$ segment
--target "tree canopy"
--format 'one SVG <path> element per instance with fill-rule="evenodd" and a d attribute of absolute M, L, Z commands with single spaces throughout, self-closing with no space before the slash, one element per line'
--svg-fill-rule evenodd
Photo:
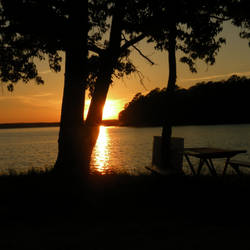
<path fill-rule="evenodd" d="M 184 0 L 170 1 L 163 1 L 158 0 L 154 1 L 150 1 L 151 16 L 148 19 L 149 27 L 147 27 L 146 33 L 151 35 L 148 42 L 154 42 L 156 50 L 169 50 L 169 45 L 170 37 L 174 35 L 176 42 L 176 50 L 180 50 L 183 54 L 179 61 L 187 64 L 192 72 L 196 72 L 195 61 L 198 59 L 204 60 L 208 64 L 212 65 L 215 61 L 215 57 L 220 49 L 221 45 L 225 43 L 225 39 L 218 36 L 223 28 L 222 26 L 224 19 L 219 17 L 223 16 L 226 6 L 223 1 L 193 1 L 195 0 L 188 1 Z"/>
<path fill-rule="evenodd" d="M 249 40 L 249 45 L 250 47 L 250 12 L 249 14 L 250 2 L 247 0 L 236 0 L 229 4 L 228 7 L 227 14 L 228 18 L 232 19 L 232 24 L 236 25 L 236 26 L 241 28 L 240 34 L 239 34 L 241 38 Z"/>
<path fill-rule="evenodd" d="M 119 15 L 119 25 L 122 31 L 120 59 L 116 62 L 114 76 L 119 77 L 137 71 L 128 57 L 130 52 L 129 47 L 145 37 L 154 44 L 156 49 L 168 49 L 170 26 L 174 23 L 177 29 L 176 36 L 177 42 L 176 49 L 185 53 L 180 62 L 188 64 L 192 72 L 196 72 L 195 60 L 199 58 L 209 64 L 213 64 L 218 50 L 225 40 L 217 36 L 222 29 L 223 18 L 215 18 L 222 16 L 225 11 L 225 2 L 231 5 L 231 1 L 188 1 L 180 0 L 172 2 L 154 0 L 140 1 L 142 0 L 118 1 L 103 0 L 99 1 L 88 1 L 88 9 L 87 16 L 80 21 L 77 28 L 78 32 L 88 24 L 88 48 L 90 55 L 88 65 L 89 73 L 88 80 L 92 91 L 98 70 L 99 61 L 104 61 L 99 57 L 103 57 L 109 45 L 108 32 L 110 28 L 113 14 L 122 10 Z M 79 14 L 83 12 L 81 5 L 67 0 L 38 0 L 34 1 L 16 0 L 11 1 L 1 0 L 1 44 L 1 60 L 8 63 L 1 63 L 0 77 L 2 82 L 9 82 L 9 89 L 13 91 L 13 82 L 20 80 L 28 81 L 34 78 L 39 84 L 44 81 L 39 77 L 34 59 L 44 60 L 48 54 L 50 68 L 56 72 L 60 71 L 61 56 L 57 52 L 65 50 L 65 45 L 71 41 L 70 35 L 75 28 L 69 18 L 74 6 L 79 10 Z M 240 18 L 234 14 L 235 19 L 234 24 L 243 25 L 247 28 L 249 24 L 246 18 Z"/>
<path fill-rule="evenodd" d="M 51 69 L 57 72 L 60 71 L 60 66 L 61 58 L 57 52 L 62 49 L 62 37 L 67 34 L 65 26 L 66 21 L 65 14 L 61 13 L 58 4 L 59 1 L 21 1 L 17 0 L 9 1 L 1 0 L 0 4 L 1 8 L 1 37 L 0 35 L 1 51 L 0 78 L 2 82 L 8 83 L 8 89 L 12 91 L 14 87 L 13 83 L 17 83 L 20 79 L 27 83 L 30 79 L 35 79 L 37 83 L 44 83 L 37 70 L 37 66 L 33 59 L 44 60 L 48 54 L 49 64 Z"/>

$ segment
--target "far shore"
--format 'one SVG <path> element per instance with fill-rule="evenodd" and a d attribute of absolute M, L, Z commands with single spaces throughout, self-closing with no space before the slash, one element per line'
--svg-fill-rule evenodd
<path fill-rule="evenodd" d="M 6 129 L 25 128 L 30 128 L 49 127 L 59 127 L 61 123 L 57 122 L 41 122 L 37 123 L 0 123 L 0 129 Z M 115 120 L 103 120 L 101 124 L 101 125 L 106 126 L 111 126 L 130 127 L 162 127 L 162 125 L 160 124 L 124 124 L 119 121 L 120 120 L 113 119 Z M 172 126 L 199 126 L 218 125 L 235 125 L 246 124 L 250 124 L 249 122 L 235 122 L 233 123 L 194 123 L 188 124 L 190 123 L 184 124 L 175 124 Z"/>
<path fill-rule="evenodd" d="M 59 127 L 60 125 L 60 123 L 58 122 L 41 122 L 37 123 L 4 123 L 0 124 L 0 129 L 4 129 L 21 128 L 30 128 L 47 127 Z M 102 121 L 102 125 L 107 126 L 119 126 L 119 120 L 115 120 L 116 119 L 112 120 L 104 120 Z"/>

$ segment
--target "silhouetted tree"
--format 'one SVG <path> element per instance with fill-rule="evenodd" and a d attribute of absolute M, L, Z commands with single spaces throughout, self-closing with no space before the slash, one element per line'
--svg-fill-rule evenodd
<path fill-rule="evenodd" d="M 80 145 L 75 143 L 73 153 L 79 155 L 79 157 L 74 156 L 75 161 L 74 165 L 79 165 L 78 169 L 82 169 L 82 165 L 85 171 L 84 176 L 89 170 L 89 165 L 91 153 L 97 138 L 100 124 L 102 120 L 103 109 L 106 99 L 110 84 L 112 83 L 114 77 L 121 77 L 125 74 L 129 74 L 136 71 L 136 69 L 129 59 L 130 52 L 129 48 L 140 41 L 146 36 L 139 31 L 141 16 L 145 15 L 144 9 L 140 9 L 140 1 L 131 0 L 129 1 L 117 1 L 104 0 L 100 1 L 94 1 L 89 3 L 90 19 L 93 24 L 92 34 L 88 38 L 88 48 L 91 53 L 87 63 L 88 73 L 86 81 L 90 90 L 92 98 L 87 116 L 83 126 L 79 126 L 79 131 L 72 133 L 77 136 L 76 140 L 80 140 Z M 65 152 L 70 151 L 67 147 L 73 144 L 66 142 L 66 150 L 60 150 L 60 138 L 65 141 L 65 135 L 60 132 L 59 139 L 59 153 L 56 168 L 61 169 L 67 161 L 66 167 L 71 163 L 64 159 Z M 72 140 L 73 135 L 69 134 L 69 139 Z M 82 162 L 83 155 L 86 162 Z M 69 132 L 72 132 L 71 126 Z"/>
<path fill-rule="evenodd" d="M 13 83 L 21 79 L 25 81 L 35 78 L 38 83 L 44 83 L 38 73 L 33 58 L 43 59 L 48 55 L 51 68 L 56 71 L 60 71 L 60 58 L 58 51 L 65 51 L 65 75 L 58 148 L 58 157 L 54 168 L 59 171 L 72 172 L 77 175 L 86 175 L 89 169 L 90 156 L 98 135 L 99 125 L 101 121 L 103 108 L 110 85 L 114 76 L 121 77 L 126 74 L 137 71 L 128 58 L 130 52 L 129 48 L 145 37 L 139 30 L 141 16 L 145 15 L 145 10 L 141 8 L 141 1 L 132 0 L 128 1 L 111 1 L 107 0 L 93 1 L 82 1 L 78 3 L 66 0 L 26 0 L 14 0 L 10 3 L 6 0 L 1 0 L 1 29 L 2 33 L 1 40 L 1 54 L 2 60 L 0 73 L 2 81 L 9 83 L 8 90 L 13 90 Z M 91 91 L 92 97 L 91 103 L 86 121 L 83 121 L 85 91 L 89 87 Z"/>
<path fill-rule="evenodd" d="M 138 1 L 131 0 L 129 1 L 109 1 L 111 7 L 108 11 L 108 15 L 111 19 L 110 30 L 108 40 L 105 40 L 103 44 L 98 44 L 92 40 L 91 47 L 92 51 L 96 54 L 92 58 L 94 69 L 91 73 L 90 77 L 91 81 L 93 78 L 93 85 L 91 85 L 91 91 L 92 97 L 88 115 L 86 121 L 87 125 L 99 125 L 102 119 L 102 113 L 109 87 L 112 82 L 114 77 L 121 77 L 125 74 L 129 74 L 136 71 L 136 69 L 128 57 L 129 57 L 130 52 L 129 48 L 143 39 L 146 36 L 139 32 L 135 32 L 135 29 L 130 28 L 134 26 L 138 29 L 141 12 L 139 8 L 136 14 L 132 12 L 136 7 Z"/>
<path fill-rule="evenodd" d="M 30 51 L 32 55 L 27 55 L 27 64 L 32 65 L 31 69 L 24 68 L 28 80 L 34 78 L 37 74 L 36 65 L 33 60 L 34 57 L 42 60 L 48 55 L 50 67 L 56 71 L 60 70 L 60 64 L 61 59 L 58 52 L 65 51 L 65 74 L 59 140 L 58 139 L 59 150 L 57 164 L 66 167 L 69 175 L 71 171 L 80 175 L 80 170 L 85 171 L 88 161 L 88 144 L 87 136 L 81 131 L 83 112 L 86 84 L 88 73 L 87 65 L 88 61 L 88 48 L 87 44 L 88 38 L 88 33 L 91 27 L 88 17 L 88 2 L 84 1 L 78 2 L 54 0 L 50 1 L 29 1 L 15 0 L 11 2 L 3 0 L 1 0 L 4 12 L 4 17 L 8 19 L 4 29 L 4 34 L 3 47 L 7 48 L 7 52 L 14 51 L 16 52 L 26 54 L 26 51 Z M 13 68 L 16 64 L 11 61 L 7 63 L 10 71 L 1 71 L 1 75 L 11 82 L 9 86 L 13 86 L 12 80 L 9 76 L 13 71 L 17 76 L 20 71 L 19 67 Z M 13 58 L 22 64 L 23 56 Z M 80 165 L 85 165 L 85 168 L 80 168 Z M 16 43 L 21 40 L 21 45 Z"/>
<path fill-rule="evenodd" d="M 196 59 L 200 59 L 211 65 L 215 63 L 215 57 L 221 46 L 226 40 L 217 36 L 222 30 L 223 18 L 225 9 L 229 2 L 225 3 L 220 1 L 189 1 L 185 0 L 169 1 L 159 1 L 151 1 L 152 17 L 151 16 L 152 22 L 151 29 L 148 30 L 151 36 L 150 42 L 155 42 L 157 50 L 168 50 L 169 75 L 166 94 L 167 98 L 164 106 L 166 113 L 162 133 L 162 158 L 163 165 L 168 165 L 168 161 L 170 158 L 170 146 L 172 130 L 170 125 L 173 124 L 173 110 L 175 86 L 177 77 L 176 62 L 176 51 L 179 50 L 184 53 L 184 56 L 180 58 L 181 63 L 187 63 L 191 72 L 196 72 L 195 63 Z"/>

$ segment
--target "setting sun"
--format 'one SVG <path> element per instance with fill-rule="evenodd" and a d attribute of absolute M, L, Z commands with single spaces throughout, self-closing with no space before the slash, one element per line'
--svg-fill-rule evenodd
<path fill-rule="evenodd" d="M 103 113 L 103 117 L 104 121 L 106 119 L 116 119 L 120 110 L 118 110 L 119 106 L 117 109 L 116 103 L 117 104 L 116 102 L 111 100 L 107 100 L 105 105 L 104 108 Z"/>
<path fill-rule="evenodd" d="M 118 115 L 120 111 L 121 111 L 123 107 L 123 103 L 120 102 L 120 100 L 114 100 L 111 99 L 107 100 L 106 101 L 103 112 L 103 120 L 105 120 L 118 119 Z M 85 114 L 85 118 L 86 118 L 88 110 L 90 104 L 90 100 L 88 100 L 86 101 Z"/>

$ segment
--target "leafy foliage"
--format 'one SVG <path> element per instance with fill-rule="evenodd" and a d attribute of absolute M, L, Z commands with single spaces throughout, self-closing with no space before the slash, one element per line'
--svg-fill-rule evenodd
<path fill-rule="evenodd" d="M 147 42 L 155 42 L 155 48 L 159 50 L 169 50 L 169 40 L 171 33 L 171 27 L 175 26 L 177 30 L 176 33 L 176 48 L 185 54 L 180 59 L 181 63 L 185 63 L 188 65 L 191 72 L 196 72 L 195 62 L 198 58 L 210 65 L 214 64 L 216 56 L 221 46 L 225 43 L 225 39 L 217 36 L 222 30 L 223 18 L 216 18 L 224 15 L 224 10 L 228 6 L 221 1 L 188 1 L 184 0 L 170 1 L 162 1 L 158 0 L 156 1 L 150 1 L 150 7 L 152 10 L 151 15 L 148 19 L 149 27 L 146 32 L 150 37 Z"/>
<path fill-rule="evenodd" d="M 62 45 L 61 41 L 63 36 L 63 32 L 61 28 L 63 25 L 63 21 L 67 18 L 59 11 L 59 1 L 29 1 L 15 0 L 11 1 L 1 0 L 0 4 L 1 8 L 1 17 L 0 56 L 1 63 L 0 66 L 0 80 L 8 84 L 8 89 L 13 91 L 14 87 L 13 83 L 17 83 L 20 79 L 26 83 L 32 79 L 35 79 L 36 83 L 40 84 L 45 83 L 38 74 L 35 60 L 45 60 L 46 56 L 44 55 L 48 55 L 50 68 L 56 72 L 60 71 L 60 66 L 61 58 L 58 53 L 58 49 L 62 49 Z"/>
<path fill-rule="evenodd" d="M 65 51 L 68 44 L 74 42 L 70 40 L 72 30 L 76 30 L 76 26 L 72 27 L 69 18 L 71 11 L 73 4 L 68 0 L 35 0 L 13 0 L 12 2 L 5 0 L 1 0 L 1 28 L 2 34 L 0 42 L 1 46 L 1 62 L 1 66 L 0 77 L 3 82 L 8 82 L 12 87 L 9 89 L 13 90 L 13 84 L 21 80 L 27 82 L 33 78 L 39 83 L 44 82 L 38 74 L 34 59 L 45 60 L 47 54 L 50 68 L 56 72 L 61 70 L 61 64 L 62 59 L 58 52 Z M 128 39 L 121 44 L 123 46 L 132 39 L 136 38 L 139 28 L 142 10 L 138 9 L 141 5 L 141 0 L 120 1 L 100 0 L 88 0 L 88 30 L 89 28 L 88 42 L 90 54 L 88 64 L 89 75 L 87 83 L 90 88 L 94 89 L 95 82 L 104 62 L 114 51 L 113 43 L 111 44 L 110 35 L 111 22 L 117 10 L 120 14 L 118 22 L 121 30 Z M 117 54 L 118 58 L 114 65 L 114 76 L 119 77 L 129 74 L 135 71 L 135 67 L 128 58 L 130 53 L 129 46 L 125 45 Z M 85 23 L 79 23 L 79 32 Z"/>
<path fill-rule="evenodd" d="M 237 26 L 241 28 L 240 37 L 249 40 L 249 47 L 250 45 L 250 15 L 249 11 L 250 7 L 250 2 L 247 0 L 242 0 L 238 1 L 233 1 L 233 2 L 230 6 L 229 4 L 228 12 L 228 16 L 232 18 L 232 23 Z"/>
<path fill-rule="evenodd" d="M 183 63 L 187 64 L 192 72 L 196 72 L 195 61 L 200 59 L 211 65 L 215 63 L 215 56 L 226 39 L 217 36 L 222 30 L 222 24 L 225 19 L 232 19 L 233 24 L 242 27 L 241 38 L 249 38 L 249 0 L 243 0 L 215 0 L 195 1 L 179 0 L 173 1 L 149 0 L 145 1 L 139 0 L 120 1 L 102 0 L 88 0 L 89 13 L 88 17 L 89 33 L 88 41 L 91 54 L 89 60 L 89 86 L 93 88 L 96 80 L 96 70 L 102 62 L 109 46 L 108 33 L 113 16 L 118 10 L 120 14 L 119 23 L 124 36 L 122 46 L 143 33 L 147 38 L 149 42 L 154 42 L 155 48 L 160 50 L 168 49 L 170 26 L 174 24 L 177 28 L 177 49 L 185 54 L 179 59 Z M 27 82 L 31 79 L 35 79 L 38 84 L 43 83 L 42 79 L 38 74 L 34 59 L 45 60 L 45 55 L 48 55 L 50 68 L 56 72 L 60 71 L 61 58 L 58 51 L 64 50 L 69 39 L 68 35 L 72 28 L 69 21 L 70 11 L 72 4 L 70 0 L 0 0 L 0 25 L 1 31 L 0 42 L 1 46 L 0 57 L 1 61 L 0 70 L 0 78 L 2 82 L 8 82 L 12 87 L 8 89 L 14 89 L 12 85 L 20 80 Z M 135 72 L 135 67 L 128 58 L 131 49 L 127 48 L 121 49 L 118 61 L 114 66 L 114 75 L 118 77 Z"/>

